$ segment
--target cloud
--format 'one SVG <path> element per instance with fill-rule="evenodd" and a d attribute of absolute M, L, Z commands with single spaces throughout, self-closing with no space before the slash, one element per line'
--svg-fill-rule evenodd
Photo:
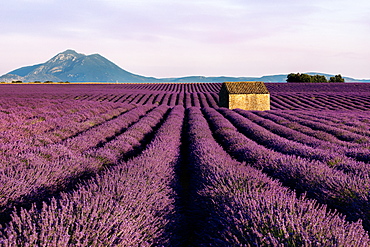
<path fill-rule="evenodd" d="M 298 19 L 292 20 L 297 17 L 297 12 L 301 18 L 308 11 L 304 11 L 298 6 L 294 7 L 282 4 L 279 9 L 269 6 L 261 8 L 260 3 L 243 4 L 239 1 L 145 1 L 95 1 L 73 1 L 69 0 L 63 1 L 26 1 L 14 0 L 6 4 L 3 8 L 7 15 L 1 20 L 2 24 L 0 28 L 2 33 L 27 33 L 31 35 L 40 35 L 77 37 L 103 35 L 109 38 L 117 38 L 136 39 L 144 36 L 161 37 L 168 37 L 182 39 L 194 39 L 203 42 L 235 42 L 245 39 L 249 39 L 255 36 L 268 35 L 283 28 L 298 24 Z M 288 10 L 294 13 L 289 13 L 290 18 L 286 18 Z"/>

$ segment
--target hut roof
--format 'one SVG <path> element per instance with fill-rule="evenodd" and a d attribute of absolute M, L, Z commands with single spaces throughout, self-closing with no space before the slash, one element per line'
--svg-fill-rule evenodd
<path fill-rule="evenodd" d="M 226 89 L 229 94 L 269 94 L 269 92 L 267 88 L 263 82 L 224 82 L 222 86 Z"/>

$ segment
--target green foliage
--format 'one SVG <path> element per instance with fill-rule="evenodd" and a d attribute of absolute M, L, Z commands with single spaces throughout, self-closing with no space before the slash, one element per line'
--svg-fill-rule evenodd
<path fill-rule="evenodd" d="M 337 82 L 344 82 L 344 80 L 340 74 L 330 78 L 329 82 L 324 75 L 313 75 L 313 76 L 306 74 L 296 73 L 290 73 L 287 77 L 287 82 L 309 83 L 318 83 Z"/>
<path fill-rule="evenodd" d="M 287 76 L 287 80 L 285 81 L 290 82 L 299 82 L 301 81 L 300 76 L 301 74 L 300 73 L 294 74 L 296 73 L 291 73 Z"/>
<path fill-rule="evenodd" d="M 341 78 L 343 77 L 339 74 L 337 75 L 333 76 L 335 77 L 330 77 L 329 82 L 345 82 L 344 78 Z"/>
<path fill-rule="evenodd" d="M 12 83 L 24 83 L 22 81 L 18 80 L 16 81 L 12 81 Z"/>
<path fill-rule="evenodd" d="M 311 77 L 312 81 L 312 82 L 319 83 L 324 83 L 328 82 L 325 76 L 321 75 L 315 75 Z"/>

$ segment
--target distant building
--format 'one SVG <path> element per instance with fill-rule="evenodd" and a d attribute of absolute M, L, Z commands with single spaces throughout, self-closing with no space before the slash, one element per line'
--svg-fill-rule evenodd
<path fill-rule="evenodd" d="M 219 93 L 219 107 L 225 107 L 231 109 L 239 108 L 246 110 L 254 110 L 261 111 L 270 110 L 270 94 L 268 90 L 263 82 L 224 82 Z"/>

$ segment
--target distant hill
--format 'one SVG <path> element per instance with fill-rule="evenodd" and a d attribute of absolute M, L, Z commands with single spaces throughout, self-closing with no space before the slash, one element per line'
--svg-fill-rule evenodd
<path fill-rule="evenodd" d="M 0 81 L 4 81 L 21 80 L 25 82 L 36 81 L 50 81 L 89 82 L 145 82 L 158 81 L 154 78 L 141 76 L 133 74 L 119 67 L 99 54 L 88 55 L 88 56 L 76 52 L 72 50 L 67 50 L 58 54 L 46 62 L 41 64 L 24 67 L 14 70 L 5 75 L 0 77 Z"/>
<path fill-rule="evenodd" d="M 52 81 L 57 82 L 61 81 L 78 82 L 184 82 L 214 82 L 237 81 L 253 81 L 276 82 L 286 82 L 287 74 L 273 75 L 258 77 L 227 77 L 223 76 L 217 77 L 193 76 L 174 78 L 161 78 L 147 77 L 131 73 L 121 68 L 109 60 L 98 54 L 86 55 L 78 53 L 73 50 L 67 50 L 58 54 L 44 63 L 20 68 L 14 70 L 0 77 L 0 82 L 22 81 L 26 82 L 39 81 Z M 344 77 L 346 82 L 370 82 L 370 80 L 359 80 L 352 78 Z M 317 74 L 326 76 L 329 79 L 332 75 L 320 73 L 310 72 L 308 74 L 313 75 Z"/>
<path fill-rule="evenodd" d="M 187 77 L 175 78 L 168 78 L 162 79 L 163 81 L 174 82 L 224 82 L 229 81 L 227 82 L 246 81 L 254 81 L 275 82 L 285 82 L 287 77 L 287 75 L 270 75 L 272 76 L 254 77 L 227 77 L 223 76 L 217 77 L 192 76 Z"/>
<path fill-rule="evenodd" d="M 219 77 L 210 77 L 198 76 L 194 76 L 175 78 L 167 78 L 161 79 L 161 81 L 166 82 L 190 82 L 188 83 L 195 82 L 223 82 L 230 81 L 228 82 L 241 81 L 255 81 L 272 82 L 277 83 L 282 82 L 286 82 L 287 76 L 289 74 L 282 74 L 278 75 L 270 75 L 259 77 L 227 77 L 223 76 Z M 369 80 L 360 80 L 348 77 L 342 77 L 344 78 L 346 82 L 370 82 L 370 78 Z M 333 75 L 328 74 L 313 72 L 309 72 L 304 74 L 315 75 L 323 75 L 329 80 L 330 77 L 335 76 Z"/>

